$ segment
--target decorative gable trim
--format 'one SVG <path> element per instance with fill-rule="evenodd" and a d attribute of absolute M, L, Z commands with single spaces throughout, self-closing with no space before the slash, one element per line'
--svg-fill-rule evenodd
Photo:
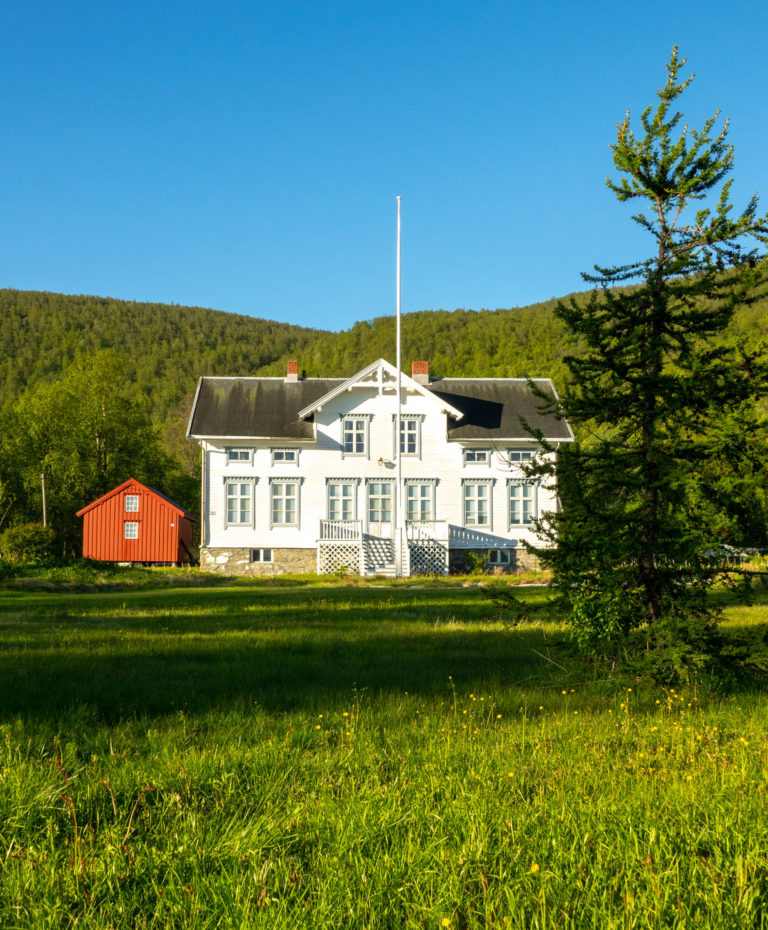
<path fill-rule="evenodd" d="M 304 419 L 321 410 L 323 406 L 344 393 L 359 387 L 375 388 L 380 395 L 389 390 L 395 392 L 397 381 L 397 369 L 384 359 L 380 358 L 334 388 L 316 401 L 298 412 L 299 419 Z M 439 398 L 428 388 L 420 384 L 404 373 L 401 373 L 401 387 L 406 391 L 420 395 L 429 401 L 436 409 L 458 421 L 462 419 L 463 413 L 445 401 Z"/>

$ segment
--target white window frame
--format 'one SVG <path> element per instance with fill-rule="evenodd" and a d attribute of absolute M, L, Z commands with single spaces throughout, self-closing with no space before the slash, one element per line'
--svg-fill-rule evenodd
<path fill-rule="evenodd" d="M 270 528 L 299 528 L 300 524 L 301 485 L 303 479 L 299 477 L 293 478 L 275 477 L 270 479 L 269 510 Z M 285 513 L 285 504 L 287 500 L 293 499 L 295 503 L 294 521 L 274 520 L 275 503 L 276 499 L 282 501 L 282 507 L 283 517 Z M 276 495 L 276 488 L 281 485 L 295 485 L 295 493 L 292 498 L 284 494 Z"/>
<path fill-rule="evenodd" d="M 274 549 L 269 547 L 257 548 L 251 549 L 251 557 L 250 559 L 251 563 L 268 564 L 274 562 Z M 265 553 L 269 553 L 268 557 L 266 557 Z"/>
<path fill-rule="evenodd" d="M 422 422 L 426 417 L 422 414 L 401 414 L 400 420 L 401 426 L 401 439 L 408 434 L 408 426 L 413 426 L 414 440 L 415 447 L 413 452 L 401 451 L 401 456 L 405 457 L 422 459 Z M 392 417 L 393 423 L 393 457 L 397 456 L 397 440 L 395 435 L 397 427 L 397 417 L 393 413 Z"/>
<path fill-rule="evenodd" d="M 370 478 L 366 480 L 366 498 L 365 503 L 366 527 L 372 523 L 392 523 L 394 520 L 394 509 L 396 505 L 396 500 L 395 495 L 396 489 L 394 480 L 389 478 Z M 389 521 L 380 519 L 372 520 L 370 503 L 371 493 L 371 487 L 378 484 L 388 484 L 390 488 L 389 497 L 390 504 Z M 383 498 L 385 495 L 378 495 Z"/>
<path fill-rule="evenodd" d="M 463 457 L 463 466 L 469 466 L 490 467 L 491 461 L 491 449 L 486 447 L 479 448 L 467 447 L 463 447 L 462 451 Z M 478 460 L 475 456 L 483 454 L 486 458 Z"/>
<path fill-rule="evenodd" d="M 510 465 L 520 467 L 534 459 L 536 455 L 536 450 L 516 447 L 506 449 L 506 456 L 507 460 Z"/>
<path fill-rule="evenodd" d="M 125 512 L 130 513 L 139 513 L 139 494 L 125 494 Z M 136 506 L 133 506 L 134 502 Z"/>
<path fill-rule="evenodd" d="M 270 449 L 271 459 L 271 466 L 277 465 L 298 466 L 299 460 L 300 449 L 296 447 L 275 447 Z M 292 455 L 292 458 L 285 459 L 286 454 Z"/>
<path fill-rule="evenodd" d="M 496 549 L 489 549 L 487 560 L 489 566 L 501 566 L 510 567 L 512 564 L 512 550 L 508 548 L 498 548 Z"/>
<path fill-rule="evenodd" d="M 139 525 L 138 521 L 124 521 L 124 539 L 129 540 L 138 540 L 139 536 Z M 130 527 L 133 532 L 128 532 Z"/>
<path fill-rule="evenodd" d="M 225 528 L 247 527 L 254 528 L 256 515 L 255 498 L 254 490 L 258 479 L 253 477 L 241 476 L 226 476 L 224 480 L 224 524 Z M 249 499 L 250 509 L 250 519 L 246 521 L 229 521 L 229 487 L 236 484 L 248 486 L 247 495 Z M 246 495 L 241 493 L 236 496 L 240 499 Z"/>
<path fill-rule="evenodd" d="M 520 479 L 507 479 L 507 520 L 509 528 L 531 527 L 538 516 L 539 500 L 539 482 L 531 479 L 522 478 Z M 523 519 L 525 498 L 516 490 L 523 487 L 531 487 L 530 505 L 530 518 L 527 522 Z M 512 520 L 512 509 L 513 501 L 518 502 L 521 520 L 517 521 Z"/>
<path fill-rule="evenodd" d="M 355 414 L 349 413 L 340 415 L 341 425 L 341 442 L 340 442 L 342 458 L 352 457 L 361 458 L 370 458 L 370 423 L 373 417 L 371 413 Z M 345 444 L 346 425 L 348 421 L 362 421 L 363 425 L 363 442 L 364 448 L 362 452 L 352 451 L 346 451 Z"/>
<path fill-rule="evenodd" d="M 493 527 L 493 491 L 494 479 L 490 478 L 484 479 L 473 478 L 475 479 L 462 479 L 462 514 L 463 526 L 470 529 L 483 529 L 492 531 Z M 474 498 L 470 495 L 468 496 L 467 492 L 469 488 L 478 488 L 483 487 L 487 488 L 487 493 L 483 498 L 476 494 L 474 497 L 475 502 L 482 500 L 486 500 L 487 504 L 487 522 L 482 523 L 469 521 L 467 504 Z"/>
<path fill-rule="evenodd" d="M 253 459 L 254 449 L 249 447 L 235 446 L 228 446 L 224 449 L 227 466 L 241 466 L 244 464 L 253 465 Z"/>
<path fill-rule="evenodd" d="M 332 520 L 343 520 L 348 519 L 353 521 L 358 519 L 358 487 L 360 483 L 360 478 L 347 478 L 333 477 L 331 478 L 326 478 L 326 509 L 327 519 Z M 331 490 L 331 486 L 350 485 L 352 488 L 351 500 L 352 504 L 352 516 L 348 518 L 331 516 L 331 503 L 332 499 Z M 344 497 L 339 497 L 338 500 L 343 501 Z"/>
<path fill-rule="evenodd" d="M 436 487 L 439 479 L 434 478 L 407 478 L 404 482 L 404 504 L 405 520 L 412 522 L 432 522 L 436 520 Z M 427 498 L 422 497 L 417 500 L 429 499 L 430 515 L 426 518 L 421 517 L 413 518 L 409 517 L 409 489 L 413 487 L 427 487 L 431 490 Z"/>

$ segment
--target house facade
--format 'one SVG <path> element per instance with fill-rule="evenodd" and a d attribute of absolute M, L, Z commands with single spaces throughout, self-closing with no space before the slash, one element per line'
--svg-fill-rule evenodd
<path fill-rule="evenodd" d="M 399 461 L 397 453 L 397 371 L 382 358 L 347 379 L 300 378 L 297 362 L 289 362 L 286 378 L 200 378 L 187 434 L 201 443 L 203 456 L 201 568 L 220 573 L 257 574 L 300 572 L 406 575 L 435 574 L 464 570 L 478 557 L 499 572 L 522 570 L 532 564 L 524 542 L 537 543 L 533 521 L 558 505 L 554 488 L 528 478 L 522 469 L 532 456 L 543 454 L 524 422 L 553 446 L 574 439 L 567 422 L 540 413 L 541 399 L 535 396 L 527 379 L 430 379 L 428 362 L 413 362 L 411 377 L 401 374 Z M 554 386 L 548 379 L 536 379 L 536 387 L 555 400 Z"/>

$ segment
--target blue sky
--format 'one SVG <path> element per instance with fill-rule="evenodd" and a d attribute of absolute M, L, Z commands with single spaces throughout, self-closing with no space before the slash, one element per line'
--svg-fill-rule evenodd
<path fill-rule="evenodd" d="M 734 203 L 741 206 L 756 189 L 768 211 L 768 120 L 766 116 L 768 2 L 626 2 L 386 2 L 162 2 L 45 2 L 5 0 L 0 8 L 1 121 L 0 286 L 197 305 L 334 330 L 394 312 L 396 195 L 403 196 L 403 310 L 514 307 L 581 289 L 580 271 L 645 256 L 649 245 L 605 187 L 616 121 L 654 101 L 672 45 L 678 43 L 697 77 L 681 105 L 694 127 L 718 108 L 729 117 L 736 156 Z"/>

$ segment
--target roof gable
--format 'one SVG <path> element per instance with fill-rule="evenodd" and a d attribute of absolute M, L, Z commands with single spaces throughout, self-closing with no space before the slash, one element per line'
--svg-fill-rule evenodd
<path fill-rule="evenodd" d="M 328 403 L 344 393 L 357 388 L 366 388 L 375 390 L 379 395 L 388 392 L 396 393 L 397 387 L 397 369 L 383 358 L 380 358 L 348 379 L 334 386 L 325 394 L 298 411 L 298 417 L 302 419 L 309 417 L 318 412 Z M 458 421 L 462 419 L 463 413 L 445 399 L 438 396 L 427 387 L 420 384 L 405 374 L 400 373 L 401 389 L 420 395 L 434 405 L 439 411 Z"/>
<path fill-rule="evenodd" d="M 135 479 L 131 478 L 106 493 L 77 512 L 75 516 L 80 517 L 84 515 L 94 508 L 113 497 L 130 490 L 142 490 L 151 494 L 161 499 L 166 503 L 180 516 L 187 517 L 193 520 L 197 520 L 192 514 L 182 508 L 161 492 L 153 488 L 143 484 Z"/>

